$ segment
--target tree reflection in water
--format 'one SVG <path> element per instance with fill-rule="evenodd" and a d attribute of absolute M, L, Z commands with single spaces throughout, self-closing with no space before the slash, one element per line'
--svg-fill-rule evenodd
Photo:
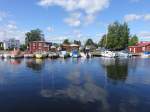
<path fill-rule="evenodd" d="M 121 59 L 109 58 L 106 58 L 102 59 L 103 63 L 103 67 L 106 69 L 107 77 L 108 78 L 113 80 L 124 81 L 127 79 L 128 73 L 128 59 Z"/>
<path fill-rule="evenodd" d="M 40 71 L 44 66 L 44 60 L 40 59 L 30 59 L 32 60 L 28 60 L 26 63 L 26 65 L 29 69 L 30 68 L 35 71 Z"/>

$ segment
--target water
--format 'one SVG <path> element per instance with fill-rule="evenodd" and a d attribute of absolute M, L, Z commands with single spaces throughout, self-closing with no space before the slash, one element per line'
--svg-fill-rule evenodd
<path fill-rule="evenodd" d="M 61 59 L 53 60 L 48 59 L 44 60 L 27 59 L 19 60 L 0 60 L 0 112 L 150 112 L 150 59 L 133 58 L 131 59 L 107 59 L 103 58 L 83 59 L 70 59 L 65 60 Z"/>

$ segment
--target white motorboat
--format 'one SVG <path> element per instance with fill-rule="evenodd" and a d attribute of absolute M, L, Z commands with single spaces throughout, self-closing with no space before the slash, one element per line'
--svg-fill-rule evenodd
<path fill-rule="evenodd" d="M 104 57 L 112 58 L 116 57 L 116 53 L 112 51 L 103 51 L 102 53 L 101 51 L 101 56 Z"/>
<path fill-rule="evenodd" d="M 132 57 L 132 54 L 129 53 L 124 51 L 121 51 L 116 53 L 118 58 L 127 58 Z"/>
<path fill-rule="evenodd" d="M 150 52 L 145 52 L 141 54 L 141 57 L 144 58 L 149 58 L 150 56 Z"/>
<path fill-rule="evenodd" d="M 8 53 L 4 53 L 3 56 L 5 58 L 11 58 L 11 55 Z"/>
<path fill-rule="evenodd" d="M 61 58 L 67 58 L 68 56 L 66 51 L 60 51 L 59 56 Z"/>
<path fill-rule="evenodd" d="M 81 51 L 80 55 L 82 58 L 86 58 L 86 54 L 82 52 Z"/>
<path fill-rule="evenodd" d="M 0 54 L 0 58 L 3 58 L 3 54 Z"/>
<path fill-rule="evenodd" d="M 57 58 L 59 56 L 58 53 L 52 52 L 51 51 L 48 55 L 49 58 Z"/>
<path fill-rule="evenodd" d="M 24 58 L 32 58 L 36 55 L 27 53 L 25 55 L 24 53 Z"/>

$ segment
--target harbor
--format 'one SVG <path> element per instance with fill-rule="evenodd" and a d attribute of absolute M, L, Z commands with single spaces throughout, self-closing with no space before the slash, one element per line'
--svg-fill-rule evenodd
<path fill-rule="evenodd" d="M 0 0 L 0 112 L 150 112 L 150 27 L 150 0 Z"/>

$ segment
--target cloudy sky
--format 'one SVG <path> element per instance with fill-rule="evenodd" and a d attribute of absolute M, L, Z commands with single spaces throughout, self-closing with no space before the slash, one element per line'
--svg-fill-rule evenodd
<path fill-rule="evenodd" d="M 150 40 L 150 0 L 0 0 L 0 40 L 13 37 L 24 41 L 24 33 L 32 29 L 39 28 L 44 32 L 46 40 L 50 41 L 61 42 L 63 39 L 68 38 L 72 40 L 76 39 L 84 41 L 88 38 L 92 38 L 96 42 L 100 39 L 103 34 L 106 33 L 108 24 L 110 24 L 115 21 L 124 22 L 124 21 L 128 23 L 131 30 L 131 34 L 137 34 L 140 38 L 140 40 L 144 40 L 146 41 Z"/>

